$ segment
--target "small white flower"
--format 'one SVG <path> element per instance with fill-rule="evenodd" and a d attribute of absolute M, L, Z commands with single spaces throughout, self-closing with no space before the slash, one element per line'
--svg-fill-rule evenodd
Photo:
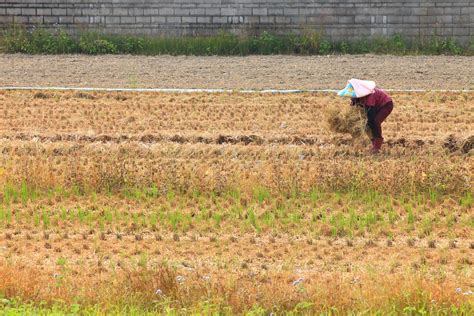
<path fill-rule="evenodd" d="M 472 295 L 474 295 L 474 292 L 470 290 L 468 291 L 463 293 L 463 295 L 467 296 Z"/>
<path fill-rule="evenodd" d="M 201 278 L 205 281 L 209 281 L 210 280 L 210 276 L 206 275 Z"/>
<path fill-rule="evenodd" d="M 295 286 L 296 286 L 302 283 L 304 280 L 303 278 L 298 278 L 297 280 L 293 281 L 292 285 Z"/>
<path fill-rule="evenodd" d="M 155 292 L 155 295 L 160 295 L 160 297 L 163 293 L 161 289 L 157 289 Z"/>
<path fill-rule="evenodd" d="M 10 304 L 10 300 L 3 298 L 1 299 L 0 300 L 0 304 L 6 304 L 4 305 L 9 304 Z"/>
<path fill-rule="evenodd" d="M 455 291 L 456 293 L 460 294 L 462 291 L 462 289 L 460 288 L 456 288 Z"/>
<path fill-rule="evenodd" d="M 176 279 L 177 282 L 181 283 L 185 281 L 185 278 L 182 276 L 177 276 Z"/>

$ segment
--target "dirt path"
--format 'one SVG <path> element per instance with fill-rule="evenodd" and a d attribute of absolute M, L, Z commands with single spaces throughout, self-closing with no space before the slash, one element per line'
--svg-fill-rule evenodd
<path fill-rule="evenodd" d="M 53 56 L 0 55 L 0 86 L 50 86 L 152 88 L 218 88 L 241 89 L 306 89 L 341 88 L 349 77 L 369 78 L 374 80 L 382 87 L 394 89 L 474 89 L 474 57 L 430 56 L 413 56 L 407 57 L 367 55 L 363 56 L 271 56 L 221 57 L 157 56 L 153 57 L 139 56 L 87 56 L 75 55 Z"/>

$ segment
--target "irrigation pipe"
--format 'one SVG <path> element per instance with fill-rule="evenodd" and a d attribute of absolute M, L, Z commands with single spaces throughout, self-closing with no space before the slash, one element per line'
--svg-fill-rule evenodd
<path fill-rule="evenodd" d="M 22 87 L 12 86 L 8 86 L 4 87 L 0 87 L 0 90 L 41 90 L 64 91 L 93 91 L 116 92 L 153 92 L 176 93 L 254 93 L 284 94 L 301 93 L 335 93 L 339 90 L 331 89 L 264 89 L 260 90 L 256 89 L 198 89 L 191 88 L 187 89 L 173 88 L 105 88 L 83 87 L 40 87 L 26 86 Z M 384 89 L 385 91 L 392 92 L 422 93 L 425 92 L 451 92 L 460 93 L 465 92 L 469 93 L 474 91 L 473 89 Z"/>

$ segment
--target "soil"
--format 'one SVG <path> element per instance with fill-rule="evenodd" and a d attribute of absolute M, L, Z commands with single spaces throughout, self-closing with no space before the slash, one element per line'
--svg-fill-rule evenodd
<path fill-rule="evenodd" d="M 239 89 L 335 89 L 342 88 L 350 77 L 369 78 L 376 81 L 380 87 L 391 89 L 474 89 L 474 57 L 432 56 L 385 56 L 371 55 L 349 56 L 259 56 L 237 57 L 151 56 L 110 56 L 57 55 L 50 56 L 11 55 L 0 55 L 0 86 L 41 86 L 143 88 L 216 88 Z"/>

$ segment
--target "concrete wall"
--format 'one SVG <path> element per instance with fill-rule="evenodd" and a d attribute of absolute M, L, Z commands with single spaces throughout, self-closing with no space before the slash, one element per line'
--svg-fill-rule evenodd
<path fill-rule="evenodd" d="M 350 38 L 375 35 L 390 35 L 396 33 L 401 33 L 408 37 L 443 36 L 455 37 L 462 42 L 469 42 L 474 36 L 474 0 L 442 1 L 436 0 L 240 0 L 55 0 L 2 0 L 0 4 L 0 27 L 5 27 L 13 23 L 31 26 L 39 24 L 50 28 L 63 27 L 73 33 L 90 28 L 97 29 L 105 33 L 178 36 L 187 35 L 213 35 L 224 29 L 239 34 L 252 34 L 267 30 L 276 33 L 300 32 L 306 29 L 321 30 L 334 39 Z"/>

